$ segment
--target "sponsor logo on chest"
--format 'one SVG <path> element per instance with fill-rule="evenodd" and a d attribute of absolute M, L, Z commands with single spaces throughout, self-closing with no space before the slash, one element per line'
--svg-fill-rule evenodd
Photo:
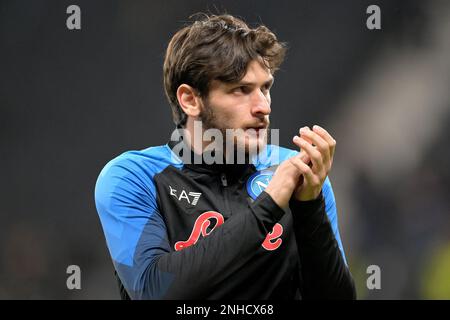
<path fill-rule="evenodd" d="M 193 192 L 186 192 L 184 189 L 178 190 L 169 185 L 170 191 L 169 189 L 169 194 L 181 202 L 186 202 L 194 206 L 197 205 L 198 202 L 202 194 L 203 193 Z"/>

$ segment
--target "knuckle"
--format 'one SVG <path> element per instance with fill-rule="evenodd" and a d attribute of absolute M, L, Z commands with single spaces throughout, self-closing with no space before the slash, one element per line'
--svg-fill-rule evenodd
<path fill-rule="evenodd" d="M 329 148 L 328 144 L 320 144 L 322 145 L 318 146 L 318 148 L 321 154 L 325 154 L 329 153 Z"/>
<path fill-rule="evenodd" d="M 320 162 L 321 160 L 322 162 L 322 153 L 317 150 L 314 150 L 312 153 L 312 155 L 316 161 Z"/>
<path fill-rule="evenodd" d="M 336 146 L 337 142 L 335 139 L 332 139 L 331 146 L 334 147 Z"/>
<path fill-rule="evenodd" d="M 302 168 L 302 163 L 301 159 L 297 158 L 293 158 L 292 160 L 292 164 L 298 169 L 301 170 Z"/>
<path fill-rule="evenodd" d="M 321 180 L 320 178 L 316 176 L 314 180 L 315 180 L 314 183 L 315 186 L 318 187 L 321 185 Z"/>

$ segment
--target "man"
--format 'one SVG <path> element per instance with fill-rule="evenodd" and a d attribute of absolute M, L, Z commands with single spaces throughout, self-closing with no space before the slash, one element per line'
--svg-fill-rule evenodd
<path fill-rule="evenodd" d="M 345 260 L 337 226 L 337 213 L 332 189 L 327 175 L 331 167 L 336 143 L 327 131 L 318 126 L 302 128 L 293 141 L 300 148 L 300 152 L 266 144 L 271 101 L 270 92 L 274 73 L 283 60 L 285 49 L 272 32 L 262 25 L 252 30 L 242 21 L 229 15 L 205 17 L 178 31 L 169 43 L 164 64 L 164 85 L 176 125 L 184 131 L 166 145 L 125 153 L 109 162 L 101 172 L 96 185 L 95 196 L 97 208 L 120 285 L 122 298 L 143 299 L 303 299 L 323 298 L 350 299 L 355 297 L 355 288 Z M 204 138 L 211 131 L 226 134 L 227 129 L 238 129 L 231 139 L 231 146 L 220 139 Z M 245 163 L 236 163 L 241 153 Z M 206 155 L 215 161 L 206 160 Z"/>

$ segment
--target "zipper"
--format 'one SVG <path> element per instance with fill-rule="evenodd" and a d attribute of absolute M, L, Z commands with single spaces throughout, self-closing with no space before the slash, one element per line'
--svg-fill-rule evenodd
<path fill-rule="evenodd" d="M 228 185 L 228 184 L 227 180 L 226 175 L 225 173 L 221 173 L 221 182 L 223 187 L 227 187 Z"/>
<path fill-rule="evenodd" d="M 225 173 L 221 173 L 220 178 L 223 190 L 225 208 L 228 214 L 227 215 L 231 216 L 232 214 L 232 213 L 229 202 L 228 189 L 228 183 L 227 178 Z"/>

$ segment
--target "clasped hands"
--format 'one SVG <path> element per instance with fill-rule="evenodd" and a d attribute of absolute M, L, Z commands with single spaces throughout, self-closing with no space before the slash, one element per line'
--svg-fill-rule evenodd
<path fill-rule="evenodd" d="M 309 127 L 304 127 L 299 130 L 299 134 L 293 137 L 293 143 L 300 148 L 300 152 L 296 155 L 282 162 L 277 168 L 271 181 L 265 190 L 280 207 L 287 207 L 291 198 L 300 201 L 308 201 L 316 199 L 320 194 L 324 182 L 331 169 L 336 145 L 335 139 L 324 129 L 317 125 L 313 125 L 312 131 Z"/>

